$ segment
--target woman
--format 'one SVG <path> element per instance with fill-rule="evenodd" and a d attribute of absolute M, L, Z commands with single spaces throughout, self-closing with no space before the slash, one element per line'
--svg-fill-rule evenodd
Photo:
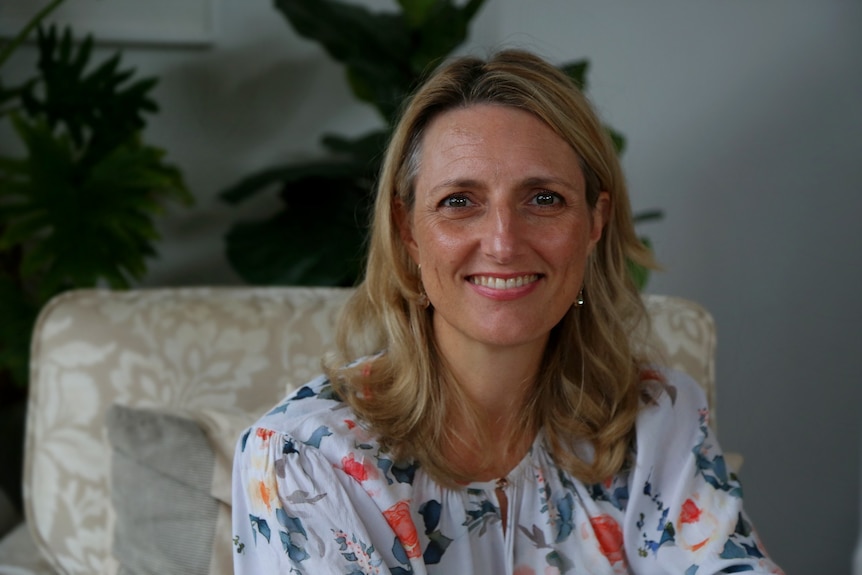
<path fill-rule="evenodd" d="M 503 51 L 486 62 L 464 57 L 442 66 L 414 95 L 395 130 L 384 161 L 376 202 L 366 276 L 346 308 L 339 334 L 338 355 L 327 362 L 327 373 L 290 396 L 242 436 L 236 455 L 234 490 L 235 568 L 237 573 L 459 573 L 656 573 L 781 572 L 766 556 L 742 510 L 739 485 L 725 471 L 720 450 L 708 433 L 706 402 L 697 385 L 681 374 L 651 369 L 649 359 L 638 354 L 646 313 L 627 272 L 627 260 L 653 264 L 634 234 L 625 185 L 613 147 L 587 101 L 566 76 L 541 59 L 521 51 Z"/>

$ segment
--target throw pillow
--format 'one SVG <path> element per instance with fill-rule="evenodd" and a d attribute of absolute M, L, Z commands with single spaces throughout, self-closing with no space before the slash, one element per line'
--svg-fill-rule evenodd
<path fill-rule="evenodd" d="M 162 411 L 113 405 L 106 414 L 106 427 L 112 448 L 111 495 L 114 519 L 113 554 L 119 574 L 187 574 L 232 573 L 230 517 L 230 481 L 233 447 L 242 429 L 253 422 L 254 417 L 241 414 L 225 414 L 204 410 L 194 413 Z"/>

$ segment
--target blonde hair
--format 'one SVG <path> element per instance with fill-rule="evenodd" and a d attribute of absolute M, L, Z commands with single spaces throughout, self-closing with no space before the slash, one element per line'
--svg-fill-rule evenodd
<path fill-rule="evenodd" d="M 339 393 L 398 460 L 418 462 L 436 481 L 452 486 L 472 480 L 447 457 L 454 445 L 467 443 L 452 432 L 446 422 L 464 420 L 481 443 L 492 439 L 482 435 L 481 414 L 449 374 L 436 349 L 432 325 L 433 307 L 422 306 L 423 291 L 417 268 L 400 238 L 394 205 L 402 201 L 409 211 L 414 205 L 414 184 L 420 163 L 423 132 L 432 119 L 447 111 L 479 104 L 494 104 L 526 110 L 544 121 L 577 152 L 585 178 L 587 200 L 594 210 L 600 191 L 609 192 L 610 206 L 603 234 L 586 267 L 584 282 L 585 306 L 570 309 L 551 333 L 534 390 L 523 407 L 523 417 L 508 441 L 514 442 L 540 429 L 556 463 L 584 482 L 599 482 L 621 470 L 629 453 L 640 394 L 638 372 L 642 359 L 636 357 L 633 337 L 642 330 L 646 316 L 641 299 L 627 271 L 628 260 L 653 268 L 653 259 L 634 232 L 626 186 L 612 142 L 585 96 L 564 73 L 535 55 L 522 51 L 507 49 L 486 60 L 464 56 L 441 66 L 416 92 L 403 111 L 389 143 L 378 184 L 365 277 L 344 310 L 338 333 L 338 353 L 326 362 L 327 373 Z M 369 359 L 344 367 L 353 359 L 365 356 Z M 589 445 L 588 454 L 578 446 Z"/>

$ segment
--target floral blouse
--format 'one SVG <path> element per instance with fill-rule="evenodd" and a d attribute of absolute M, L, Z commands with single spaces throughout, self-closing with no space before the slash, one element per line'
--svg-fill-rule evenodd
<path fill-rule="evenodd" d="M 685 375 L 673 372 L 664 374 L 664 391 L 644 406 L 637 419 L 634 464 L 602 484 L 584 484 L 555 465 L 539 434 L 527 455 L 508 476 L 505 490 L 508 501 L 507 525 L 503 526 L 494 482 L 474 483 L 460 490 L 439 486 L 418 465 L 400 465 L 389 457 L 322 376 L 294 392 L 241 436 L 235 457 L 233 495 L 234 563 L 236 575 L 294 574 L 322 575 L 403 574 L 506 574 L 517 575 L 584 574 L 643 574 L 782 573 L 766 554 L 742 508 L 741 489 L 736 477 L 727 470 L 720 448 L 709 432 L 707 403 L 699 386 Z"/>

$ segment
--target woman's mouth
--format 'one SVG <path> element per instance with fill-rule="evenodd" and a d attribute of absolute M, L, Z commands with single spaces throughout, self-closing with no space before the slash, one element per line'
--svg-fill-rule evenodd
<path fill-rule="evenodd" d="M 540 278 L 539 274 L 527 274 L 518 276 L 506 278 L 499 277 L 478 275 L 468 276 L 467 280 L 475 285 L 497 290 L 504 290 L 522 287 L 530 284 L 536 281 Z"/>

